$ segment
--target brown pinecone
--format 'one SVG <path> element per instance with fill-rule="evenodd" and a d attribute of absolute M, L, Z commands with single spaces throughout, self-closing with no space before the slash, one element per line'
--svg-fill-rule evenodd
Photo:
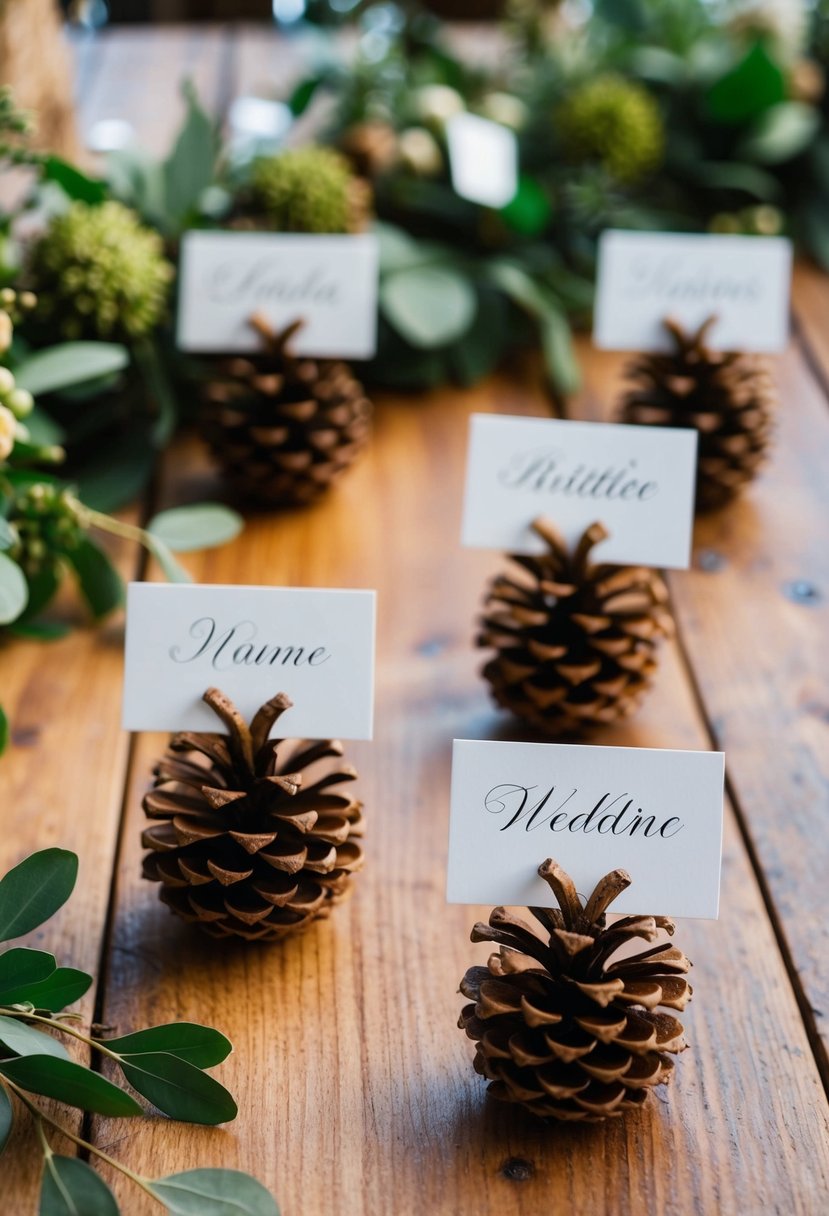
<path fill-rule="evenodd" d="M 205 389 L 208 404 L 204 425 L 205 436 L 232 489 L 240 497 L 266 507 L 298 505 L 310 502 L 335 482 L 366 446 L 370 435 L 372 406 L 346 362 L 292 356 L 289 342 L 302 323 L 298 321 L 276 335 L 261 316 L 250 319 L 266 341 L 268 351 L 259 357 L 221 359 Z"/>
<path fill-rule="evenodd" d="M 366 120 L 351 125 L 343 132 L 339 142 L 340 150 L 348 157 L 358 174 L 365 178 L 372 179 L 389 170 L 398 160 L 398 139 L 396 131 L 391 124 L 381 120 Z"/>
<path fill-rule="evenodd" d="M 648 1089 L 670 1079 L 674 1063 L 665 1053 L 681 1052 L 686 1047 L 681 1022 L 659 1008 L 683 1010 L 693 991 L 684 976 L 691 964 L 681 951 L 666 941 L 618 959 L 616 951 L 640 938 L 650 943 L 658 940 L 661 930 L 673 935 L 675 923 L 662 916 L 627 916 L 606 927 L 605 909 L 632 881 L 626 872 L 618 869 L 603 877 L 584 906 L 570 878 L 553 860 L 544 861 L 538 871 L 551 887 L 561 910 L 529 908 L 544 932 L 540 936 L 529 924 L 499 907 L 491 913 L 488 924 L 475 924 L 470 940 L 498 942 L 499 952 L 490 956 L 487 965 L 468 969 L 459 991 L 474 1003 L 463 1008 L 458 1024 L 477 1044 L 474 1069 L 490 1081 L 489 1092 L 499 1099 L 521 1104 L 543 1118 L 595 1122 L 644 1104 Z"/>
<path fill-rule="evenodd" d="M 251 940 L 273 940 L 303 929 L 342 899 L 350 884 L 350 875 L 362 865 L 362 851 L 357 839 L 362 833 L 361 804 L 337 787 L 357 776 L 352 766 L 341 762 L 342 744 L 336 741 L 269 740 L 270 728 L 292 701 L 282 692 L 263 705 L 248 727 L 229 698 L 213 687 L 203 697 L 225 725 L 229 733 L 181 732 L 172 736 L 168 751 L 154 769 L 155 783 L 142 802 L 149 818 L 161 821 L 143 831 L 145 877 L 161 883 L 160 897 L 178 914 L 218 938 L 236 936 Z"/>
<path fill-rule="evenodd" d="M 706 343 L 707 334 L 716 319 L 712 316 L 695 333 L 687 333 L 675 320 L 664 321 L 675 345 L 671 351 L 640 356 L 627 367 L 630 386 L 622 400 L 621 422 L 696 429 L 699 435 L 696 498 L 696 511 L 710 511 L 727 503 L 753 479 L 766 456 L 770 444 L 778 395 L 765 360 L 753 354 L 713 351 Z"/>
<path fill-rule="evenodd" d="M 650 683 L 657 665 L 656 648 L 660 638 L 672 635 L 672 622 L 667 606 L 668 592 L 660 575 L 651 569 L 590 563 L 590 549 L 609 535 L 599 522 L 586 530 L 572 552 L 552 524 L 540 518 L 533 523 L 533 530 L 549 545 L 541 555 L 512 554 L 509 559 L 522 569 L 495 577 L 489 589 L 477 644 L 497 652 L 482 669 L 497 702 L 542 732 L 553 736 L 577 732 L 585 727 L 612 722 L 633 712 Z"/>

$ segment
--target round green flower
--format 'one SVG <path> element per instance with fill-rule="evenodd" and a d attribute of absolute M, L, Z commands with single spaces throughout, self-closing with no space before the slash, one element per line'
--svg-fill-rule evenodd
<path fill-rule="evenodd" d="M 607 73 L 581 85 L 562 104 L 557 111 L 556 123 L 566 155 L 574 161 L 598 160 L 607 173 L 620 182 L 630 184 L 640 180 L 657 167 L 663 156 L 665 141 L 664 125 L 657 103 L 643 86 L 612 73 Z"/>
<path fill-rule="evenodd" d="M 55 217 L 33 251 L 30 267 L 38 297 L 37 315 L 54 326 L 67 339 L 83 338 L 129 340 L 145 336 L 161 321 L 174 269 L 164 256 L 161 236 L 141 224 L 135 213 L 117 201 L 108 201 L 97 207 L 76 202 L 66 212 Z"/>
<path fill-rule="evenodd" d="M 354 230 L 354 178 L 345 159 L 335 151 L 322 147 L 308 146 L 287 150 L 277 155 L 256 159 L 252 172 L 252 190 L 255 204 L 264 212 L 269 226 L 280 232 L 341 233 Z"/>

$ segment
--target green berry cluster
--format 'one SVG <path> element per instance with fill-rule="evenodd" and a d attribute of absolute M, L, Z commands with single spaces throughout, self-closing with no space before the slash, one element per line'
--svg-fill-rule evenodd
<path fill-rule="evenodd" d="M 76 201 L 66 212 L 55 217 L 31 254 L 30 272 L 39 297 L 37 314 L 69 340 L 80 338 L 130 340 L 144 336 L 160 323 L 165 311 L 173 267 L 164 256 L 162 238 L 141 224 L 135 213 L 117 201 L 108 201 L 96 207 Z"/>
<path fill-rule="evenodd" d="M 8 555 L 20 565 L 25 575 L 30 578 L 56 568 L 62 555 L 77 548 L 84 535 L 81 504 L 68 489 L 48 483 L 36 483 L 19 490 L 12 500 L 8 523 L 16 538 Z"/>
<path fill-rule="evenodd" d="M 14 375 L 8 367 L 0 365 L 0 465 L 10 457 L 17 441 L 29 437 L 21 422 L 32 410 L 34 402 L 30 392 L 17 386 Z M 37 299 L 29 292 L 17 293 L 12 288 L 0 289 L 0 360 L 10 348 L 13 336 L 14 323 L 22 313 L 34 307 Z"/>
<path fill-rule="evenodd" d="M 614 73 L 606 73 L 579 86 L 559 107 L 556 114 L 556 125 L 566 155 L 573 161 L 595 160 L 619 183 L 634 184 L 652 172 L 662 160 L 665 144 L 665 130 L 659 107 L 647 89 Z"/>
<path fill-rule="evenodd" d="M 251 182 L 254 204 L 263 211 L 270 227 L 279 232 L 342 233 L 351 228 L 351 199 L 353 176 L 345 159 L 339 154 L 327 148 L 308 146 L 285 151 L 277 155 L 259 158 L 254 162 Z"/>

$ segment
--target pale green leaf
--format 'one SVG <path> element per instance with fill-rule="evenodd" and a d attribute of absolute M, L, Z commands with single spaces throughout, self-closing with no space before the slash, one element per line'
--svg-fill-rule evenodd
<path fill-rule="evenodd" d="M 62 343 L 33 353 L 15 368 L 16 383 L 36 396 L 56 391 L 111 375 L 124 369 L 129 364 L 129 354 L 125 347 L 114 343 L 87 341 Z"/>
<path fill-rule="evenodd" d="M 25 577 L 19 565 L 4 552 L 0 552 L 0 625 L 9 623 L 15 620 L 24 610 L 28 601 L 28 589 Z"/>
<path fill-rule="evenodd" d="M 63 1157 L 52 1153 L 45 1159 L 40 1199 L 39 1216 L 119 1216 L 119 1207 L 109 1187 L 90 1165 L 78 1158 Z"/>
<path fill-rule="evenodd" d="M 46 1031 L 27 1024 L 19 1019 L 0 1016 L 0 1042 L 11 1052 L 19 1056 L 49 1055 L 66 1060 L 70 1058 L 62 1043 Z"/>
<path fill-rule="evenodd" d="M 147 527 L 148 531 L 171 550 L 179 552 L 187 552 L 221 545 L 234 539 L 244 527 L 244 519 L 235 511 L 219 503 L 201 503 L 162 511 L 151 520 Z"/>
<path fill-rule="evenodd" d="M 13 1107 L 8 1093 L 4 1087 L 0 1086 L 0 1155 L 4 1151 L 13 1127 L 14 1115 Z"/>
<path fill-rule="evenodd" d="M 380 299 L 384 315 L 393 328 L 412 346 L 423 349 L 445 346 L 460 338 L 473 323 L 477 308 L 477 293 L 467 278 L 448 266 L 422 265 L 397 271 L 385 277 L 380 287 Z"/>
<path fill-rule="evenodd" d="M 193 1169 L 151 1182 L 150 1187 L 166 1205 L 172 1216 L 279 1216 L 279 1208 L 270 1193 L 255 1179 L 240 1171 L 225 1169 Z"/>

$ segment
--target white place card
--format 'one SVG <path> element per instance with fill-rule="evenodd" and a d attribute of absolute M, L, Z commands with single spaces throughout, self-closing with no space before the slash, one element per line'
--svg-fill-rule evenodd
<path fill-rule="evenodd" d="M 373 722 L 375 591 L 215 585 L 130 583 L 128 587 L 123 725 L 127 730 L 221 730 L 214 713 L 201 700 L 208 687 L 217 686 L 229 696 L 248 721 L 268 698 L 285 691 L 294 703 L 279 719 L 279 732 L 293 737 L 371 739 Z"/>
<path fill-rule="evenodd" d="M 507 205 L 515 196 L 518 186 L 518 153 L 515 133 L 507 127 L 477 115 L 461 111 L 447 122 L 446 131 L 452 187 L 462 197 L 489 207 L 499 209 Z"/>
<path fill-rule="evenodd" d="M 792 245 L 784 238 L 733 235 L 654 233 L 608 230 L 600 238 L 593 341 L 600 349 L 654 351 L 669 349 L 671 344 L 662 322 L 669 316 L 688 328 L 697 329 L 709 316 L 718 318 L 707 338 L 714 349 L 777 353 L 785 348 L 788 338 Z"/>
<path fill-rule="evenodd" d="M 185 233 L 181 251 L 177 339 L 179 348 L 192 352 L 251 353 L 262 350 L 261 337 L 248 322 L 252 314 L 262 313 L 277 330 L 301 318 L 305 323 L 292 344 L 296 353 L 314 356 L 365 359 L 375 354 L 379 255 L 376 237 L 372 234 L 346 235 L 318 235 L 207 231 Z"/>
<path fill-rule="evenodd" d="M 596 520 L 604 524 L 611 535 L 596 548 L 597 557 L 606 562 L 682 568 L 689 566 L 693 517 L 697 434 L 690 430 L 493 415 L 472 415 L 471 422 L 461 543 L 473 547 L 488 547 L 526 553 L 543 552 L 544 544 L 529 527 L 539 515 L 551 519 L 571 545 Z"/>
<path fill-rule="evenodd" d="M 553 858 L 571 875 L 581 896 L 588 897 L 601 877 L 617 867 L 629 871 L 633 884 L 613 903 L 613 912 L 716 919 L 718 914 L 723 818 L 724 756 L 720 753 L 598 746 L 455 740 L 453 750 L 447 900 L 456 903 L 551 906 L 551 892 L 536 870 L 545 859 Z"/>

